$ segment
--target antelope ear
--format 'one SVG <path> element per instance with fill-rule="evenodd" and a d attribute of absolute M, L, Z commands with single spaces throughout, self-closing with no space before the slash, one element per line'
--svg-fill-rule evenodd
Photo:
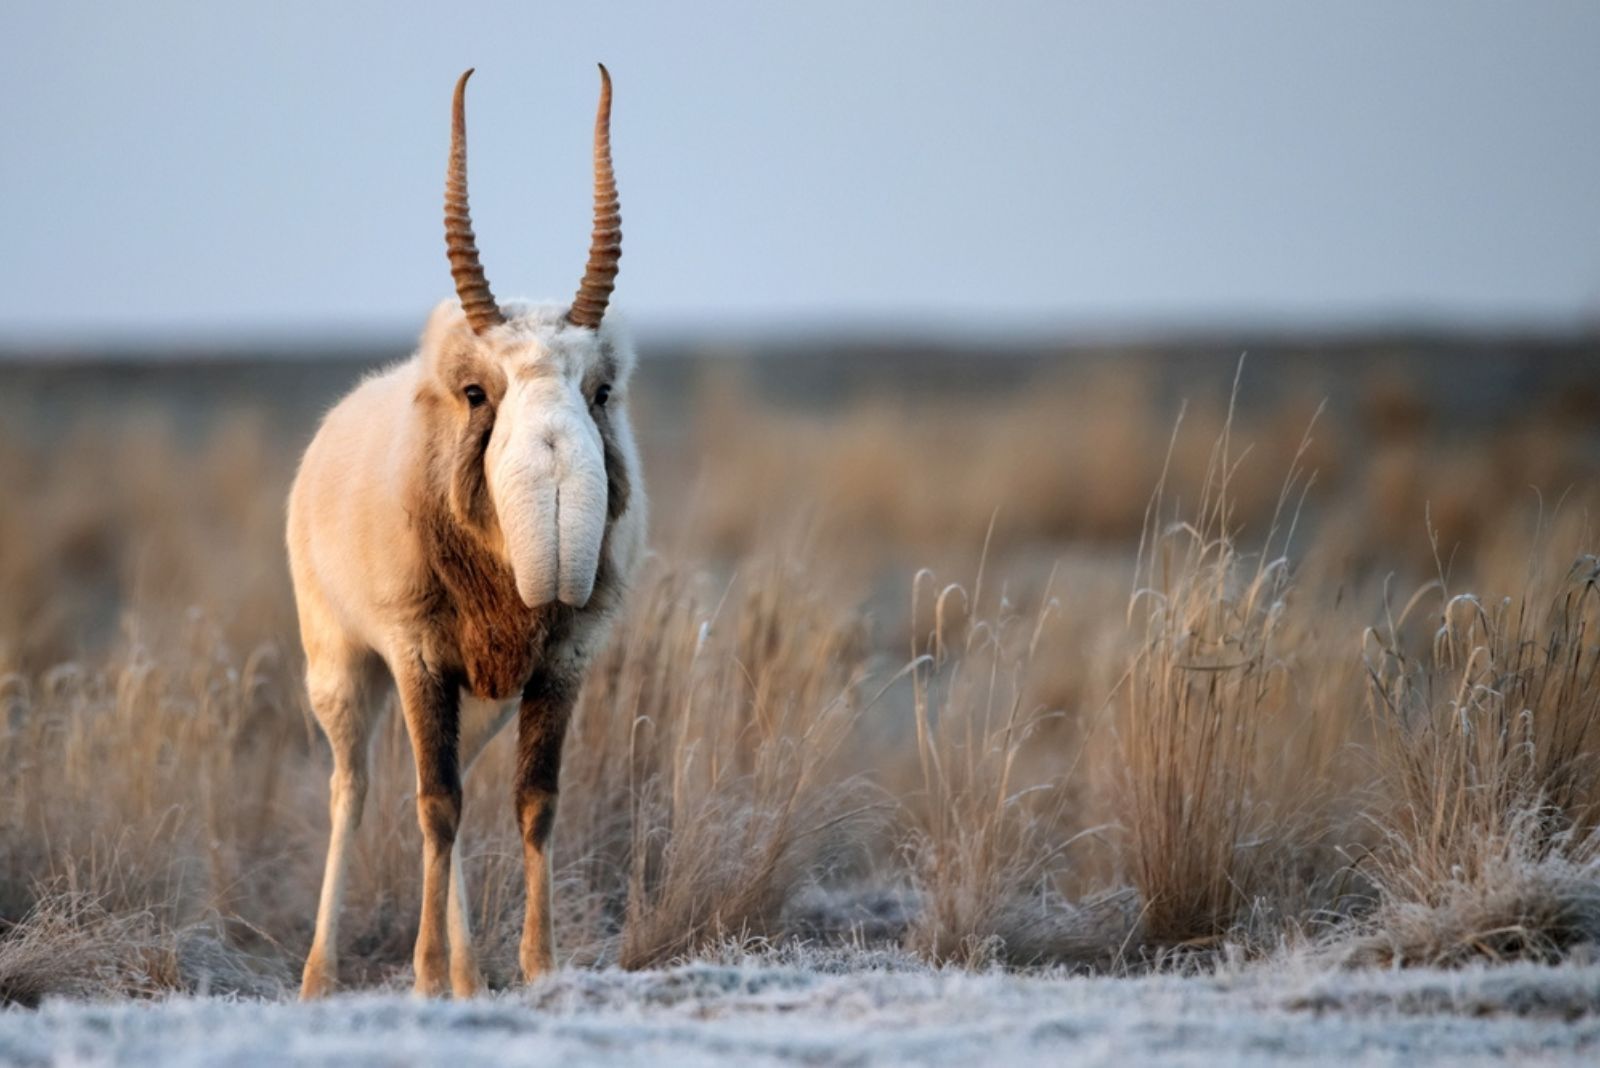
<path fill-rule="evenodd" d="M 477 340 L 457 300 L 447 299 L 438 304 L 430 314 L 420 339 L 420 350 L 424 364 L 430 371 L 439 372 L 472 350 Z"/>
<path fill-rule="evenodd" d="M 452 299 L 445 299 L 438 303 L 431 312 L 424 327 L 421 340 L 424 348 L 435 349 L 446 347 L 447 343 L 460 339 L 464 335 L 470 335 L 471 331 L 459 301 Z"/>

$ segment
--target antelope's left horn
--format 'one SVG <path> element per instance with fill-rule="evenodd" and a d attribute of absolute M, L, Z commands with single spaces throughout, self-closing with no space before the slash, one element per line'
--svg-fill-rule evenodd
<path fill-rule="evenodd" d="M 572 324 L 595 329 L 600 325 L 613 290 L 621 253 L 621 215 L 610 150 L 611 80 L 605 65 L 600 63 L 601 91 L 594 132 L 594 218 L 590 252 L 584 276 L 567 317 Z"/>

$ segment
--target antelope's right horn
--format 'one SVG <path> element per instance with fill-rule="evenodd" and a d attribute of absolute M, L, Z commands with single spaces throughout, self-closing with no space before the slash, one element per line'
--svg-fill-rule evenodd
<path fill-rule="evenodd" d="M 474 332 L 480 334 L 506 321 L 488 285 L 479 257 L 468 204 L 464 89 L 474 70 L 469 69 L 460 76 L 454 91 L 450 153 L 447 174 L 444 217 L 447 252 L 458 296 L 468 321 Z"/>

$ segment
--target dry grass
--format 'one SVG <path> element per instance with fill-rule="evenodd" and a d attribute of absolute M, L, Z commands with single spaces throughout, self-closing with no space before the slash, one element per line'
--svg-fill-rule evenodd
<path fill-rule="evenodd" d="M 1101 370 L 970 405 L 869 398 L 823 414 L 775 409 L 724 381 L 698 393 L 690 428 L 645 424 L 662 548 L 585 690 L 568 744 L 556 835 L 558 948 L 569 964 L 639 966 L 789 940 L 892 941 L 934 963 L 1128 967 L 1209 951 L 1257 953 L 1313 938 L 1346 961 L 1454 962 L 1473 955 L 1549 957 L 1598 937 L 1595 754 L 1600 747 L 1600 612 L 1581 463 L 1595 443 L 1559 412 L 1464 433 L 1434 400 L 1387 381 L 1315 425 L 1299 386 L 1230 411 L 1225 382 L 1209 384 L 1176 431 L 1150 374 Z M 281 538 L 281 502 L 295 455 L 265 407 L 186 428 L 159 411 L 43 431 L 0 431 L 0 999 L 204 989 L 273 994 L 289 986 L 309 939 L 326 830 L 326 752 L 305 714 Z M 420 868 L 406 736 L 393 719 L 382 734 L 344 922 L 347 982 L 401 982 L 415 929 Z M 469 781 L 462 843 L 490 982 L 514 982 L 521 867 L 505 789 L 512 753 L 504 740 L 486 753 Z M 1541 534 L 1529 482 L 1563 505 Z M 1388 588 L 1425 590 L 1405 611 L 1388 609 Z M 971 581 L 939 582 L 922 562 Z"/>
<path fill-rule="evenodd" d="M 626 884 L 608 888 L 622 907 L 617 961 L 627 968 L 656 964 L 708 946 L 777 936 L 782 908 L 796 887 L 821 873 L 871 809 L 857 783 L 830 775 L 832 762 L 860 710 L 859 688 L 866 654 L 857 618 L 833 608 L 794 567 L 774 562 L 747 579 L 697 595 L 688 579 L 665 580 L 646 594 L 643 618 L 602 664 L 586 694 L 564 775 L 575 775 L 585 812 L 576 827 L 563 825 L 564 841 L 604 842 L 620 798 L 630 805 L 624 852 L 599 872 L 627 873 Z"/>
<path fill-rule="evenodd" d="M 1060 711 L 1037 703 L 1029 682 L 1052 616 L 1061 611 L 1047 584 L 1040 607 L 1030 615 L 1017 611 L 1002 594 L 989 618 L 982 614 L 985 590 L 981 570 L 970 592 L 956 583 L 939 588 L 930 572 L 919 575 L 914 590 L 931 598 L 932 630 L 914 648 L 906 673 L 911 683 L 916 757 L 921 788 L 906 795 L 907 854 L 920 905 L 905 935 L 906 945 L 933 962 L 980 966 L 996 959 L 1012 963 L 1093 962 L 1110 957 L 1107 933 L 1121 918 L 1105 901 L 1077 907 L 1060 893 L 1057 885 L 1076 835 L 1071 829 L 1067 768 L 1028 766 Z"/>
<path fill-rule="evenodd" d="M 1158 945 L 1206 944 L 1226 936 L 1235 926 L 1241 910 L 1257 892 L 1268 852 L 1294 848 L 1295 829 L 1262 788 L 1262 738 L 1269 719 L 1293 714 L 1287 700 L 1291 669 L 1280 648 L 1290 579 L 1287 552 L 1293 525 L 1278 538 L 1279 509 L 1253 567 L 1242 555 L 1231 534 L 1233 526 L 1231 435 L 1225 430 L 1214 446 L 1192 518 L 1165 523 L 1161 489 L 1153 499 L 1140 572 L 1128 613 L 1141 642 L 1117 698 L 1132 879 L 1143 900 L 1143 936 Z M 1292 468 L 1280 499 L 1291 506 L 1298 473 Z"/>
<path fill-rule="evenodd" d="M 1436 596 L 1443 603 L 1420 631 L 1421 654 L 1408 653 L 1406 610 L 1368 634 L 1368 658 L 1382 792 L 1373 813 L 1382 834 L 1371 864 L 1380 906 L 1361 948 L 1362 958 L 1431 963 L 1458 961 L 1470 956 L 1548 958 L 1575 944 L 1600 941 L 1600 834 L 1600 646 L 1596 646 L 1600 570 L 1594 557 L 1583 556 L 1554 583 L 1532 574 L 1522 595 L 1489 601 L 1467 593 L 1451 596 L 1443 581 L 1422 590 L 1406 608 L 1423 615 L 1422 602 Z"/>

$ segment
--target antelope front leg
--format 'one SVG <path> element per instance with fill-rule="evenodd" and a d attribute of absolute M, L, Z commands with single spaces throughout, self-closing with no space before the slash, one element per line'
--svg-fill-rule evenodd
<path fill-rule="evenodd" d="M 473 997 L 482 987 L 482 979 L 473 945 L 470 908 L 458 839 L 452 862 L 450 889 L 448 894 L 450 963 L 452 994 L 457 998 Z M 459 705 L 458 762 L 461 777 L 464 781 L 478 756 L 510 719 L 515 707 L 506 703 L 463 696 Z"/>
<path fill-rule="evenodd" d="M 576 693 L 576 686 L 538 672 L 525 688 L 519 712 L 518 758 L 515 787 L 515 807 L 523 845 L 526 887 L 525 921 L 520 947 L 520 961 L 525 979 L 530 981 L 555 969 L 549 843 L 556 812 L 561 750 Z"/>
<path fill-rule="evenodd" d="M 417 778 L 417 813 L 423 840 L 424 863 L 421 917 L 414 955 L 415 990 L 420 995 L 440 996 L 449 989 L 447 938 L 449 897 L 453 848 L 461 814 L 462 792 L 458 765 L 459 689 L 455 684 L 434 675 L 419 664 L 411 666 L 404 677 L 396 671 L 405 720 L 414 753 Z"/>

